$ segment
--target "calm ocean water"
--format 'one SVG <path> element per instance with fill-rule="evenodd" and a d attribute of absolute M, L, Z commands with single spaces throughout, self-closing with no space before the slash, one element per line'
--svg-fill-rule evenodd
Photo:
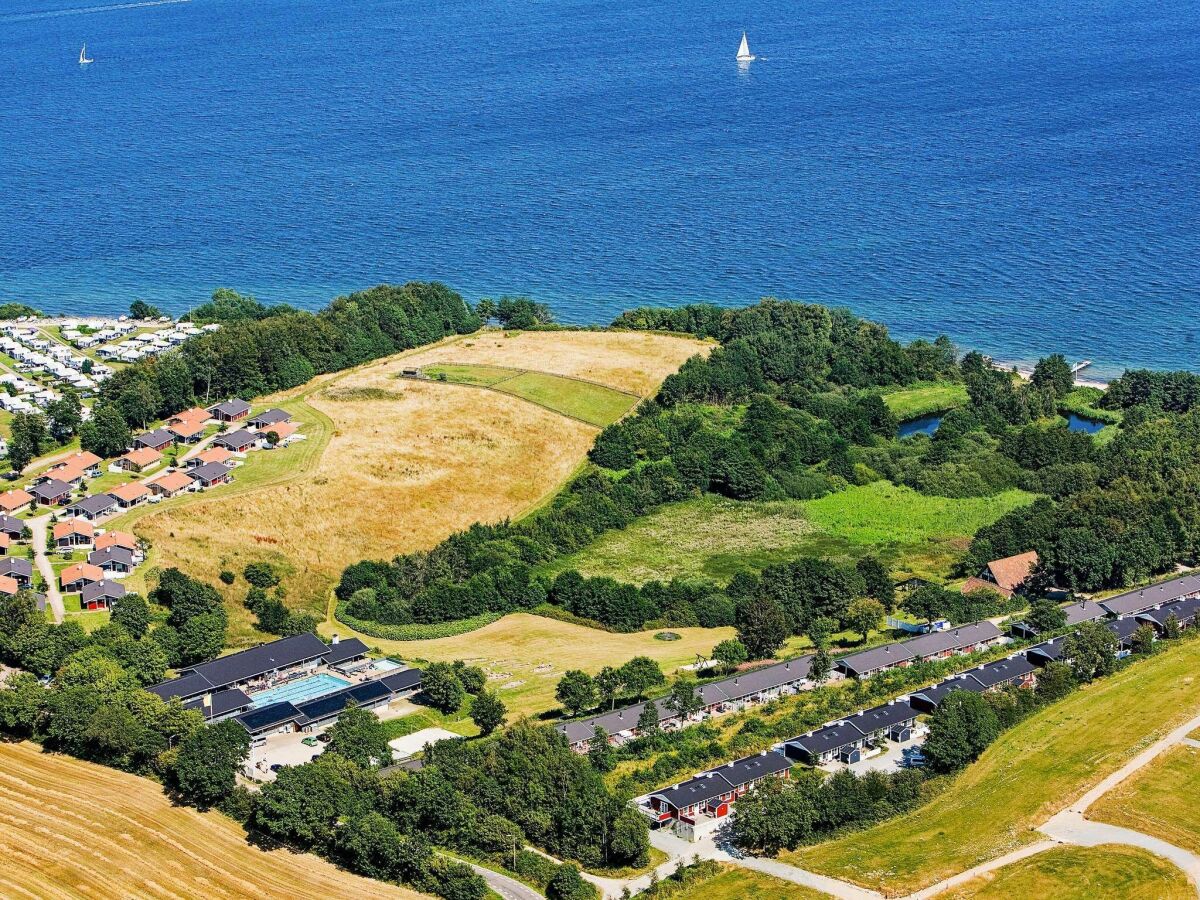
<path fill-rule="evenodd" d="M 1057 349 L 1102 363 L 1101 374 L 1132 364 L 1200 369 L 1200 13 L 1194 0 L 969 0 L 810 0 L 603 2 L 596 0 L 195 0 L 165 4 L 0 0 L 0 297 L 70 312 L 123 310 L 137 296 L 180 311 L 222 286 L 308 306 L 382 280 L 441 278 L 470 296 L 524 293 L 552 302 L 566 321 L 602 321 L 637 303 L 746 302 L 768 294 L 847 305 L 907 338 L 946 331 L 957 341 L 1014 360 Z M 761 58 L 742 71 L 732 59 L 743 26 Z M 85 40 L 94 65 L 75 62 Z"/>

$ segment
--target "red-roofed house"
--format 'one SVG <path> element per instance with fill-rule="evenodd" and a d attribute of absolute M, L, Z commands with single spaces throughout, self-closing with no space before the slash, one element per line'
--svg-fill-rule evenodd
<path fill-rule="evenodd" d="M 1035 550 L 989 562 L 978 576 L 967 579 L 960 590 L 964 593 L 983 588 L 993 590 L 1008 598 L 1025 582 L 1038 563 L 1038 556 Z"/>

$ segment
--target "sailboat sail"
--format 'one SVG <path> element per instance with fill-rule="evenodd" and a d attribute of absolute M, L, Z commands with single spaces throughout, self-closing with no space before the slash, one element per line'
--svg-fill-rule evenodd
<path fill-rule="evenodd" d="M 87 57 L 86 50 L 86 42 L 82 47 L 80 52 L 79 61 L 80 64 L 84 64 L 91 63 L 93 60 Z"/>
<path fill-rule="evenodd" d="M 749 61 L 754 59 L 754 56 L 750 53 L 747 36 L 744 31 L 737 54 L 737 59 L 740 61 Z"/>

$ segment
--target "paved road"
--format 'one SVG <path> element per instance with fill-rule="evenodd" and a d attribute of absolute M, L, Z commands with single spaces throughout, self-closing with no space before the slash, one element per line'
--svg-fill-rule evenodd
<path fill-rule="evenodd" d="M 36 518 L 27 519 L 27 523 L 32 533 L 32 543 L 35 553 L 35 565 L 46 582 L 47 603 L 52 612 L 57 623 L 63 622 L 65 615 L 65 609 L 57 581 L 46 553 L 48 527 L 50 513 Z"/>
<path fill-rule="evenodd" d="M 1053 817 L 1038 829 L 1049 838 L 1027 845 L 909 895 L 905 900 L 926 900 L 979 876 L 1045 851 L 1063 843 L 1087 846 L 1117 843 L 1140 847 L 1167 859 L 1184 871 L 1200 894 L 1200 856 L 1156 838 L 1133 830 L 1091 821 L 1085 818 L 1085 811 L 1102 796 L 1170 748 L 1182 744 L 1200 747 L 1200 742 L 1187 736 L 1200 727 L 1200 715 L 1181 725 L 1134 757 L 1120 769 L 1105 778 L 1073 804 Z M 881 900 L 883 894 L 834 878 L 805 870 L 778 860 L 747 856 L 720 848 L 711 839 L 692 844 L 665 833 L 651 832 L 651 843 L 672 858 L 656 870 L 661 878 L 672 871 L 682 858 L 688 861 L 694 856 L 725 861 L 826 893 L 841 900 Z M 635 892 L 648 884 L 649 876 L 623 881 L 588 877 L 601 888 L 607 898 L 617 897 L 625 885 Z"/>
<path fill-rule="evenodd" d="M 507 876 L 482 866 L 454 858 L 448 857 L 467 865 L 484 879 L 492 890 L 505 900 L 544 900 L 544 896 L 530 887 Z"/>

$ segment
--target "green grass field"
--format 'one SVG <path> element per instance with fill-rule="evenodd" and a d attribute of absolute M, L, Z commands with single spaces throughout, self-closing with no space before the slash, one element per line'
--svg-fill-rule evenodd
<path fill-rule="evenodd" d="M 1150 743 L 1200 711 L 1194 673 L 1200 662 L 1200 641 L 1189 641 L 1135 664 L 1044 709 L 1000 737 L 977 762 L 961 773 L 949 787 L 924 807 L 867 830 L 787 854 L 783 858 L 801 867 L 892 893 L 917 890 L 1038 839 L 1037 826 L 1068 805 Z"/>
<path fill-rule="evenodd" d="M 764 874 L 734 866 L 727 866 L 721 873 L 711 878 L 699 880 L 670 895 L 671 900 L 741 900 L 751 897 L 761 900 L 817 900 L 830 896 L 813 889 Z"/>
<path fill-rule="evenodd" d="M 916 384 L 884 392 L 883 399 L 890 411 L 902 421 L 908 420 L 934 413 L 946 411 L 965 404 L 968 399 L 965 384 L 952 382 L 920 382 Z"/>
<path fill-rule="evenodd" d="M 1009 511 L 1032 501 L 1033 495 L 1015 489 L 990 498 L 950 499 L 923 495 L 911 489 L 881 481 L 807 501 L 744 502 L 708 497 L 665 506 L 620 531 L 610 532 L 580 552 L 556 561 L 549 570 L 555 572 L 574 567 L 588 576 L 604 575 L 635 583 L 701 574 L 723 583 L 739 571 L 754 571 L 804 555 L 851 559 L 873 552 L 891 566 L 895 576 L 945 577 L 975 531 Z"/>
<path fill-rule="evenodd" d="M 1200 795 L 1200 749 L 1189 746 L 1178 746 L 1168 751 L 1104 796 L 1087 811 L 1088 818 L 1129 828 L 1155 836 L 1196 853 L 1200 853 L 1200 808 L 1195 801 Z"/>
<path fill-rule="evenodd" d="M 640 400 L 637 396 L 591 382 L 541 372 L 482 365 L 439 364 L 427 367 L 424 372 L 434 377 L 444 376 L 448 382 L 485 387 L 524 399 L 554 411 L 600 427 L 610 424 L 625 415 Z"/>
<path fill-rule="evenodd" d="M 1012 898 L 1052 897 L 1059 900 L 1182 900 L 1195 897 L 1195 892 L 1182 872 L 1167 861 L 1139 849 L 1118 844 L 1091 848 L 1064 846 L 1054 848 L 1005 867 L 939 896 L 948 900 L 1008 900 Z"/>

